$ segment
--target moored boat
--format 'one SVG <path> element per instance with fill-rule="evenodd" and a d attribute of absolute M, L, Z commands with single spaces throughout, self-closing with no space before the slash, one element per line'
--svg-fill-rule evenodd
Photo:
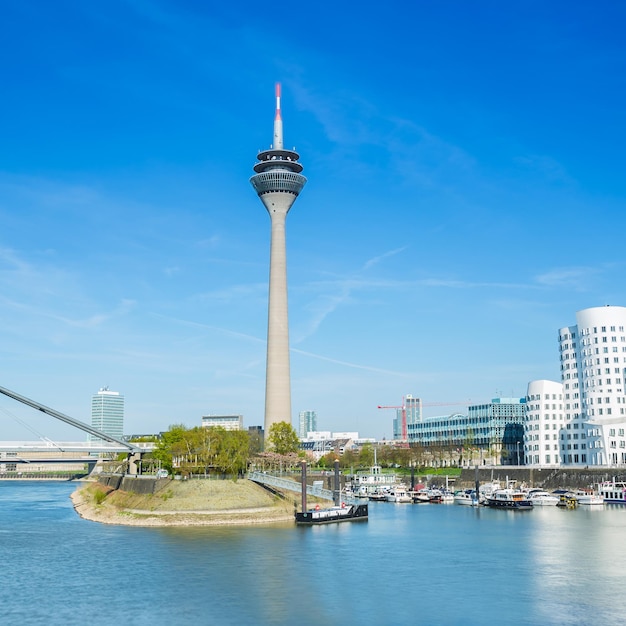
<path fill-rule="evenodd" d="M 462 491 L 457 491 L 454 495 L 453 500 L 455 504 L 461 505 L 476 506 L 478 503 L 475 490 L 467 489 Z"/>
<path fill-rule="evenodd" d="M 408 503 L 412 502 L 411 496 L 407 492 L 406 488 L 401 485 L 396 485 L 395 487 L 391 488 L 387 494 L 386 499 L 387 502 L 402 503 Z"/>
<path fill-rule="evenodd" d="M 411 493 L 411 497 L 413 502 L 417 504 L 422 503 L 426 503 L 430 502 L 430 498 L 429 493 L 427 489 L 420 489 Z"/>
<path fill-rule="evenodd" d="M 551 494 L 546 491 L 539 489 L 531 489 L 528 494 L 528 499 L 532 502 L 533 506 L 558 506 L 560 499 L 557 495 Z"/>
<path fill-rule="evenodd" d="M 520 491 L 509 488 L 504 489 L 497 489 L 485 499 L 485 505 L 494 508 L 503 508 L 513 510 L 533 510 L 533 504 L 528 498 L 525 493 Z"/>
<path fill-rule="evenodd" d="M 604 497 L 601 496 L 592 492 L 581 490 L 577 490 L 573 495 L 579 505 L 592 506 L 598 506 L 604 504 Z"/>
<path fill-rule="evenodd" d="M 429 502 L 432 503 L 442 503 L 443 501 L 443 493 L 438 489 L 429 489 L 428 492 Z"/>
<path fill-rule="evenodd" d="M 454 494 L 449 490 L 445 489 L 441 491 L 442 495 L 442 502 L 445 503 L 452 503 L 454 500 Z"/>
<path fill-rule="evenodd" d="M 577 499 L 572 492 L 565 489 L 558 489 L 553 492 L 553 495 L 557 496 L 559 499 L 557 506 L 565 508 L 573 509 L 577 507 L 578 503 Z"/>
<path fill-rule="evenodd" d="M 363 504 L 347 505 L 344 503 L 340 506 L 335 506 L 327 508 L 316 507 L 310 510 L 295 513 L 295 520 L 297 525 L 315 525 L 351 521 L 367 521 L 368 517 L 368 504 Z"/>
<path fill-rule="evenodd" d="M 368 497 L 370 501 L 386 501 L 388 492 L 389 491 L 383 488 L 382 489 L 378 489 L 370 493 Z"/>
<path fill-rule="evenodd" d="M 606 481 L 598 485 L 598 495 L 603 497 L 605 503 L 610 504 L 626 504 L 626 482 L 618 482 L 614 481 Z"/>

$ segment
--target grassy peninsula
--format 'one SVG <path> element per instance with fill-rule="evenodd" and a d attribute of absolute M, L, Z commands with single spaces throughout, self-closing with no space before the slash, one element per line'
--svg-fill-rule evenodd
<path fill-rule="evenodd" d="M 116 490 L 96 482 L 91 482 L 77 489 L 72 495 L 72 501 L 78 514 L 85 519 L 108 524 L 143 526 L 191 526 L 293 523 L 297 493 L 274 494 L 246 479 L 234 480 L 166 480 L 156 493 L 144 495 Z"/>

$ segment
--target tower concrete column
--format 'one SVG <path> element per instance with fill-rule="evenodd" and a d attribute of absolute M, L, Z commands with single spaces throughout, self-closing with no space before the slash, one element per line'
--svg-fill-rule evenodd
<path fill-rule="evenodd" d="M 287 289 L 286 239 L 285 234 L 286 213 L 279 211 L 270 213 L 271 222 L 270 276 L 269 285 L 268 322 L 266 376 L 265 419 L 267 431 L 272 423 L 283 421 L 291 423 L 290 357 L 289 352 L 288 302 Z"/>

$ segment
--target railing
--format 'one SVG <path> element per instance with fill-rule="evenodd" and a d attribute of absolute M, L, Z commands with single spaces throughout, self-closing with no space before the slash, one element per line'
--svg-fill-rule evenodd
<path fill-rule="evenodd" d="M 263 472 L 255 471 L 248 474 L 248 478 L 255 482 L 280 489 L 301 493 L 302 488 L 300 483 L 290 479 L 280 477 Z M 333 501 L 334 499 L 334 491 L 315 486 L 307 485 L 306 494 Z M 341 501 L 351 504 L 355 504 L 359 503 L 359 499 L 341 494 Z"/>

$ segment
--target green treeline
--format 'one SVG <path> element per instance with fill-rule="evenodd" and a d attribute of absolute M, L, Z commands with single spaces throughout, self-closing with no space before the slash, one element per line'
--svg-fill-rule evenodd
<path fill-rule="evenodd" d="M 191 474 L 206 473 L 240 474 L 246 471 L 252 451 L 251 439 L 248 433 L 244 431 L 228 431 L 220 427 L 205 428 L 200 426 L 187 429 L 184 425 L 173 425 L 162 436 L 152 455 L 153 459 L 160 461 L 162 467 L 173 473 Z"/>

